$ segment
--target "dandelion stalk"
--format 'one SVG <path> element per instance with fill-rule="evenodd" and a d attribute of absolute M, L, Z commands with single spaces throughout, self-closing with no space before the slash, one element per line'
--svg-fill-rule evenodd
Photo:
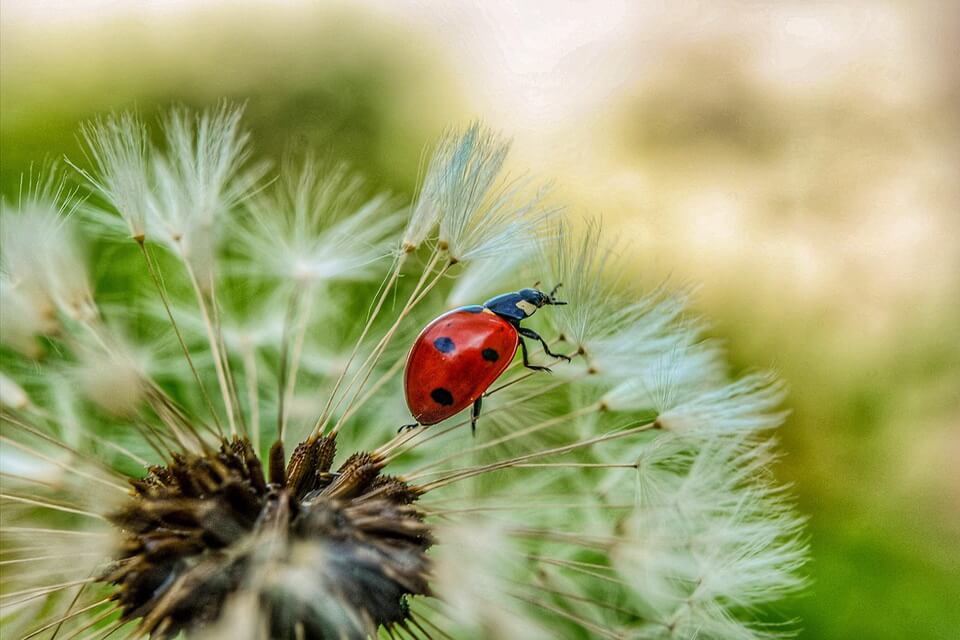
<path fill-rule="evenodd" d="M 171 307 L 162 282 L 145 245 L 143 237 L 137 237 L 136 241 L 145 261 L 151 278 L 158 293 L 172 328 L 176 336 L 184 357 L 197 384 L 197 388 L 203 396 L 208 408 L 209 412 L 218 430 L 222 435 L 222 429 L 217 412 L 196 369 L 185 341 L 173 315 Z"/>

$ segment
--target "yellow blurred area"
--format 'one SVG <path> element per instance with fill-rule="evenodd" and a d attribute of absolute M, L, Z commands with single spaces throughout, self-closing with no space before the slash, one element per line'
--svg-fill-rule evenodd
<path fill-rule="evenodd" d="M 808 637 L 949 637 L 960 625 L 955 599 L 960 579 L 960 219 L 960 4 L 953 2 L 541 2 L 252 2 L 3 1 L 0 10 L 0 137 L 5 187 L 43 155 L 77 154 L 76 123 L 105 110 L 183 102 L 208 105 L 224 97 L 245 100 L 258 146 L 270 155 L 305 146 L 348 159 L 375 182 L 409 194 L 416 185 L 424 148 L 443 128 L 478 117 L 515 138 L 515 164 L 556 185 L 556 196 L 576 215 L 598 215 L 645 283 L 698 284 L 698 309 L 715 323 L 714 334 L 727 342 L 737 367 L 775 367 L 790 383 L 793 415 L 781 434 L 786 455 L 777 472 L 795 484 L 802 510 L 811 515 L 813 589 L 787 606 L 803 619 Z"/>

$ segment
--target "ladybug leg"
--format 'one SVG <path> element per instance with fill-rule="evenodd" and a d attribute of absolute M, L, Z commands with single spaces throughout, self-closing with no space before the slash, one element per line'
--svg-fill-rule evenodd
<path fill-rule="evenodd" d="M 483 397 L 481 394 L 473 404 L 471 415 L 471 425 L 472 433 L 475 438 L 476 435 L 476 429 L 477 421 L 479 417 L 482 404 Z"/>
<path fill-rule="evenodd" d="M 530 364 L 529 360 L 527 347 L 525 342 L 522 337 L 519 339 L 524 367 L 536 371 L 540 371 L 551 372 L 550 368 L 548 367 Z M 523 332 L 527 330 L 520 327 L 519 332 L 523 335 L 527 335 Z"/>
<path fill-rule="evenodd" d="M 518 331 L 521 335 L 537 340 L 541 343 L 545 353 L 549 356 L 559 359 L 563 359 L 569 362 L 572 359 L 566 355 L 553 353 L 549 348 L 546 342 L 541 336 L 531 329 L 523 327 L 519 327 Z"/>
<path fill-rule="evenodd" d="M 420 426 L 419 423 L 413 423 L 411 424 L 407 424 L 403 425 L 398 429 L 397 433 L 400 433 L 412 430 Z"/>

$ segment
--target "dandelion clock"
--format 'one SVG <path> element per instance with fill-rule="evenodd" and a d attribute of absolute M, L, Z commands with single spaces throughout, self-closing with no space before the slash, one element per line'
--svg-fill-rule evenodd
<path fill-rule="evenodd" d="M 154 126 L 134 114 L 107 115 L 81 129 L 86 155 L 24 177 L 20 191 L 3 199 L 0 289 L 2 317 L 2 498 L 0 618 L 4 638 L 455 639 L 468 638 L 766 638 L 787 635 L 796 625 L 776 617 L 776 601 L 802 586 L 806 549 L 802 521 L 769 470 L 776 453 L 770 432 L 784 420 L 783 388 L 774 375 L 757 371 L 733 379 L 702 321 L 686 312 L 688 292 L 640 288 L 621 262 L 629 246 L 612 246 L 594 221 L 568 220 L 539 185 L 506 174 L 507 141 L 478 124 L 450 131 L 436 143 L 413 203 L 377 191 L 349 170 L 306 157 L 270 166 L 254 162 L 239 108 L 225 105 L 202 113 L 173 108 Z M 433 319 L 460 307 L 498 319 L 541 306 L 526 291 L 549 297 L 550 306 L 504 340 L 491 375 L 445 367 L 432 351 L 422 357 L 435 368 L 409 373 L 418 389 L 470 389 L 470 399 L 444 413 L 412 415 L 404 391 L 404 369 L 414 344 L 437 350 L 479 331 L 474 320 L 452 339 L 416 340 Z M 469 405 L 484 401 L 475 435 Z"/>

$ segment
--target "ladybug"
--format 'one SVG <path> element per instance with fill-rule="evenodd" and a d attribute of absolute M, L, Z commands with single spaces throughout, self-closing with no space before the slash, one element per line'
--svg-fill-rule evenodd
<path fill-rule="evenodd" d="M 499 295 L 480 305 L 463 306 L 441 315 L 426 326 L 413 344 L 406 362 L 404 382 L 407 405 L 417 422 L 400 428 L 402 429 L 433 425 L 459 412 L 472 404 L 471 428 L 475 432 L 484 393 L 511 363 L 519 343 L 525 368 L 540 371 L 550 371 L 547 367 L 530 364 L 524 337 L 539 341 L 547 355 L 569 361 L 570 357 L 553 353 L 540 335 L 531 329 L 520 326 L 520 322 L 532 315 L 542 306 L 567 304 L 554 298 L 559 284 L 548 294 L 531 287 Z"/>

